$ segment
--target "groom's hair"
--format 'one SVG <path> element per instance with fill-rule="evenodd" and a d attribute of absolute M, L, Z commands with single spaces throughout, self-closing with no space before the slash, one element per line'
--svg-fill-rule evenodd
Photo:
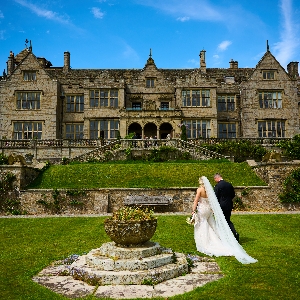
<path fill-rule="evenodd" d="M 214 176 L 214 178 L 219 177 L 223 178 L 221 177 L 223 176 L 219 173 L 215 173 Z"/>

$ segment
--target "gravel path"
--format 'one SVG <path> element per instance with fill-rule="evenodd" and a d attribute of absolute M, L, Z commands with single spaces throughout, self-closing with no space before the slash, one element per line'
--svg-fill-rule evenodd
<path fill-rule="evenodd" d="M 105 214 L 90 214 L 70 215 L 66 214 L 56 215 L 8 215 L 0 215 L 0 218 L 53 218 L 74 217 L 96 217 L 111 216 L 111 213 L 107 213 Z M 300 211 L 236 211 L 232 212 L 232 215 L 259 214 L 300 214 Z M 190 214 L 186 213 L 175 212 L 172 212 L 168 213 L 158 213 L 154 215 L 184 215 L 188 216 Z"/>

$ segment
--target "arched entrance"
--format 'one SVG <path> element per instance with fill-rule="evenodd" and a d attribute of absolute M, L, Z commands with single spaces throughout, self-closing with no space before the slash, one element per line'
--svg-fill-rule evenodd
<path fill-rule="evenodd" d="M 172 125 L 169 123 L 165 123 L 161 124 L 159 133 L 160 135 L 159 139 L 164 139 L 168 136 L 166 135 L 170 134 L 172 138 L 173 137 L 172 135 L 173 129 Z"/>
<path fill-rule="evenodd" d="M 142 135 L 142 128 L 140 124 L 136 123 L 132 123 L 128 128 L 128 134 L 133 133 L 135 133 L 141 137 Z"/>
<path fill-rule="evenodd" d="M 153 123 L 147 123 L 144 127 L 144 136 L 143 138 L 147 137 L 150 138 L 150 137 L 155 138 L 153 137 L 157 136 L 157 126 Z"/>

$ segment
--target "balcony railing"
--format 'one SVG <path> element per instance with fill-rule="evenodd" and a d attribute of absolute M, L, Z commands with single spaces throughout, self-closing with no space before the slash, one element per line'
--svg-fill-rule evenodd
<path fill-rule="evenodd" d="M 0 149 L 27 148 L 39 148 L 54 147 L 52 148 L 61 147 L 84 147 L 88 148 L 105 146 L 115 142 L 118 139 L 48 139 L 44 140 L 0 140 Z M 267 145 L 275 145 L 282 141 L 287 140 L 291 140 L 291 138 L 234 138 L 228 139 L 222 138 L 201 138 L 199 139 L 188 139 L 188 143 L 200 146 L 203 144 L 215 144 L 220 142 L 231 141 L 249 141 L 254 144 Z M 176 147 L 181 147 L 181 140 L 176 138 L 170 140 L 166 139 L 120 139 L 118 143 L 121 143 L 123 148 L 133 147 L 142 148 L 155 147 L 159 147 L 164 145 L 168 145 Z"/>

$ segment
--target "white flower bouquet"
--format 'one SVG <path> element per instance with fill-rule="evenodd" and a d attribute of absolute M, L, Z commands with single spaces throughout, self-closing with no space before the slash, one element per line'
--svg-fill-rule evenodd
<path fill-rule="evenodd" d="M 194 225 L 195 223 L 195 213 L 193 213 L 192 216 L 188 217 L 187 216 L 186 223 L 190 225 Z"/>

